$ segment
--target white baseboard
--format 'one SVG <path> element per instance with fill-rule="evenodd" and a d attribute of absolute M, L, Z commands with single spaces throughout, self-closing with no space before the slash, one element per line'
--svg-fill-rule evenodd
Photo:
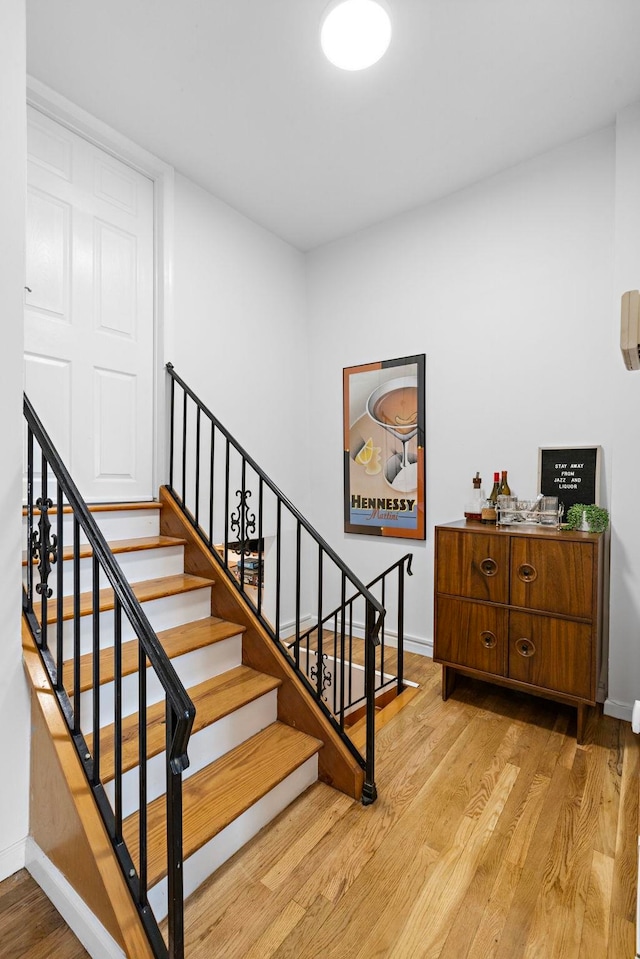
<path fill-rule="evenodd" d="M 433 658 L 433 640 L 425 637 L 409 635 L 405 633 L 404 642 L 405 651 Z M 300 622 L 300 633 L 314 629 L 317 623 L 317 618 L 309 614 L 303 617 Z M 295 630 L 295 621 L 288 621 L 281 624 L 280 635 L 282 640 L 293 637 Z M 385 630 L 385 643 L 391 646 L 397 646 L 397 632 L 389 630 Z M 353 622 L 352 627 L 353 635 L 364 640 L 365 634 L 364 624 Z"/>
<path fill-rule="evenodd" d="M 604 701 L 604 714 L 626 721 L 631 722 L 632 714 L 633 704 L 622 704 L 608 698 Z"/>
<path fill-rule="evenodd" d="M 126 959 L 124 952 L 93 914 L 87 905 L 71 886 L 60 871 L 54 866 L 31 837 L 26 840 L 26 867 L 86 950 L 93 959 Z"/>
<path fill-rule="evenodd" d="M 404 646 L 405 651 L 428 657 L 433 659 L 433 640 L 420 637 L 406 637 L 405 635 Z"/>
<path fill-rule="evenodd" d="M 0 852 L 0 882 L 26 866 L 26 856 L 27 836 L 25 838 L 1 851 Z"/>

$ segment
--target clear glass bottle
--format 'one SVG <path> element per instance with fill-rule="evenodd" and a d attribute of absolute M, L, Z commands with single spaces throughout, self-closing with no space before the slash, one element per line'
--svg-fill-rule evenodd
<path fill-rule="evenodd" d="M 470 500 L 465 507 L 464 516 L 467 521 L 480 521 L 482 516 L 482 506 L 485 499 L 484 492 L 482 489 L 482 481 L 478 471 L 472 481 L 473 485 L 473 490 Z"/>

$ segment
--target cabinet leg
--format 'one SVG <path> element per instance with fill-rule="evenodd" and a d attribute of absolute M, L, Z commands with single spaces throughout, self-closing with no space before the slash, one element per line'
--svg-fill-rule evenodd
<path fill-rule="evenodd" d="M 456 682 L 456 671 L 450 667 L 443 665 L 442 670 L 442 699 L 446 701 L 455 688 Z"/>
<path fill-rule="evenodd" d="M 577 734 L 576 738 L 577 744 L 582 745 L 584 741 L 585 732 L 588 715 L 588 706 L 585 704 L 581 704 L 577 706 Z"/>

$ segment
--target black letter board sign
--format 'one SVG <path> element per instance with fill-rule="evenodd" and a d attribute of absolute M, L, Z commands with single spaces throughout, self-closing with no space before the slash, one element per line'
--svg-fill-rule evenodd
<path fill-rule="evenodd" d="M 599 504 L 600 486 L 600 468 L 601 446 L 583 448 L 539 448 L 538 479 L 539 491 L 545 495 L 558 496 L 559 501 L 564 507 L 565 514 L 572 505 L 579 503 L 586 505 Z"/>

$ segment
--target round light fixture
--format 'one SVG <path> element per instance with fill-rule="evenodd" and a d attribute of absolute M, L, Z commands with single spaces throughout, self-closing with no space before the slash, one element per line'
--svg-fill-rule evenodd
<path fill-rule="evenodd" d="M 321 46 L 329 61 L 339 68 L 352 71 L 364 69 L 376 63 L 386 52 L 391 38 L 391 23 L 389 15 L 384 6 L 376 0 L 339 0 L 330 5 L 324 15 L 321 27 Z"/>

